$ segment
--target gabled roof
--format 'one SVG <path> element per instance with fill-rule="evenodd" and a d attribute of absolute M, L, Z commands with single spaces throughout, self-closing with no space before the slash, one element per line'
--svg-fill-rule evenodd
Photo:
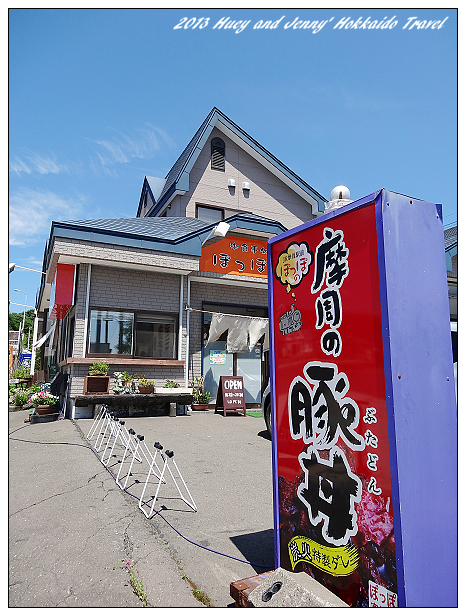
<path fill-rule="evenodd" d="M 145 176 L 142 189 L 137 213 L 137 217 L 145 216 L 147 212 L 143 212 L 144 206 L 144 197 L 147 191 L 151 199 L 151 205 L 155 204 L 159 197 L 165 185 L 166 180 L 157 177 Z"/>
<path fill-rule="evenodd" d="M 199 128 L 178 159 L 168 173 L 165 179 L 165 184 L 153 207 L 146 215 L 152 217 L 157 215 L 165 205 L 169 203 L 174 196 L 189 191 L 189 174 L 215 126 L 230 138 L 275 175 L 307 201 L 317 201 L 319 211 L 323 211 L 327 200 L 231 120 L 218 109 L 214 107 Z"/>

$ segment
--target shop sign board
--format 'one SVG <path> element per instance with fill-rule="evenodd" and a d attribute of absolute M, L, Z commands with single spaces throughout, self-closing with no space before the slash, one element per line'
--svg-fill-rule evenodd
<path fill-rule="evenodd" d="M 456 572 L 456 449 L 455 399 L 442 223 L 437 206 L 383 190 L 269 240 L 268 246 L 273 452 L 274 506 L 276 566 L 296 572 L 305 571 L 351 606 L 437 606 L 454 604 Z M 426 572 L 425 562 L 435 559 L 434 573 Z M 439 435 L 439 408 L 445 430 Z"/>
<path fill-rule="evenodd" d="M 206 246 L 202 246 L 202 254 L 199 261 L 199 270 L 218 273 L 249 276 L 263 278 L 267 278 L 267 243 L 264 241 L 232 236 L 228 236 Z"/>
<path fill-rule="evenodd" d="M 243 377 L 237 376 L 221 376 L 217 395 L 215 410 L 223 409 L 224 416 L 229 412 L 235 412 L 242 411 L 246 415 L 246 407 Z"/>

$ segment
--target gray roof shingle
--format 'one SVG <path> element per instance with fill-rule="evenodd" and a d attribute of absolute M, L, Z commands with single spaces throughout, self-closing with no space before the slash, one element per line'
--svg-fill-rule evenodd
<path fill-rule="evenodd" d="M 445 246 L 446 251 L 453 247 L 457 244 L 457 225 L 454 226 L 444 230 Z"/>
<path fill-rule="evenodd" d="M 158 218 L 131 218 L 109 219 L 80 220 L 76 221 L 62 221 L 58 223 L 53 223 L 58 227 L 62 225 L 70 226 L 75 228 L 136 236 L 147 238 L 170 240 L 174 241 L 192 233 L 211 225 L 195 218 L 181 217 L 166 217 Z"/>

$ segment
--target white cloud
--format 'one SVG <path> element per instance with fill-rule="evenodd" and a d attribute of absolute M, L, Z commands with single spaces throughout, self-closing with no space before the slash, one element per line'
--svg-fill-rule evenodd
<path fill-rule="evenodd" d="M 22 172 L 29 174 L 31 174 L 31 169 L 20 159 L 16 156 L 14 159 L 9 161 L 9 169 L 20 177 Z"/>
<path fill-rule="evenodd" d="M 9 204 L 9 245 L 26 246 L 44 240 L 49 234 L 52 220 L 63 220 L 78 219 L 85 201 L 82 197 L 75 199 L 65 199 L 50 191 L 43 191 L 23 188 L 10 195 Z"/>
<path fill-rule="evenodd" d="M 30 174 L 34 172 L 44 175 L 51 173 L 56 174 L 69 171 L 67 166 L 56 161 L 56 158 L 53 154 L 48 156 L 35 153 L 36 152 L 27 151 L 21 158 L 17 155 L 10 161 L 9 165 L 10 171 L 14 172 L 20 177 L 22 173 Z"/>
<path fill-rule="evenodd" d="M 99 147 L 94 149 L 95 154 L 104 168 L 117 164 L 124 164 L 129 162 L 134 158 L 145 159 L 152 158 L 155 152 L 160 149 L 162 141 L 170 147 L 174 147 L 174 142 L 164 131 L 146 122 L 145 127 L 136 129 L 132 131 L 121 131 L 111 128 L 112 134 L 111 138 L 97 139 L 92 139 L 88 138 L 88 141 Z M 94 171 L 97 171 L 97 167 L 93 164 Z"/>

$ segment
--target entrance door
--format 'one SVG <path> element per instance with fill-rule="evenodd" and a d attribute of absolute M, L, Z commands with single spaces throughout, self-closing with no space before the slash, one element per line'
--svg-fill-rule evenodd
<path fill-rule="evenodd" d="M 226 348 L 227 331 L 223 333 L 219 340 L 206 345 L 213 312 L 238 315 L 262 317 L 267 317 L 267 308 L 263 307 L 245 306 L 218 304 L 203 302 L 203 334 L 202 363 L 205 391 L 211 391 L 211 400 L 216 398 L 220 380 L 220 376 L 242 376 L 244 385 L 246 403 L 261 403 L 262 381 L 264 377 L 262 370 L 261 344 L 257 345 L 251 352 L 247 351 L 240 353 L 227 353 Z"/>
<path fill-rule="evenodd" d="M 261 403 L 261 345 L 258 344 L 252 351 L 246 351 L 241 353 L 237 353 L 237 364 L 236 368 L 237 376 L 243 377 L 245 397 L 246 403 Z"/>
<path fill-rule="evenodd" d="M 220 380 L 220 376 L 233 376 L 233 354 L 226 352 L 226 341 L 215 341 L 210 343 L 203 348 L 203 365 L 204 387 L 204 391 L 210 391 L 211 399 L 216 399 L 218 387 Z"/>

